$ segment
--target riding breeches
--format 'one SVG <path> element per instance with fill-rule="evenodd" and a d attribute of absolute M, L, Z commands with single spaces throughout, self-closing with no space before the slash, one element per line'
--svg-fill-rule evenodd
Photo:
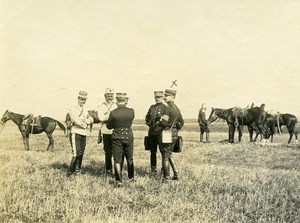
<path fill-rule="evenodd" d="M 81 135 L 76 133 L 71 133 L 70 136 L 70 141 L 72 149 L 73 157 L 78 157 L 83 156 L 85 150 L 86 142 L 86 137 L 85 135 Z"/>

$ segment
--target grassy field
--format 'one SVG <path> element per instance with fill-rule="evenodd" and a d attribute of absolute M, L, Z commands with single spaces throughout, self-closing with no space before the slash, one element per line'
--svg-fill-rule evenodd
<path fill-rule="evenodd" d="M 0 182 L 1 186 L 0 199 L 0 222 L 67 222 L 71 223 L 116 222 L 247 222 L 298 222 L 300 218 L 300 144 L 287 144 L 288 134 L 276 135 L 274 139 L 274 143 L 265 145 L 248 143 L 248 134 L 245 128 L 242 143 L 229 144 L 223 141 L 227 136 L 227 125 L 219 124 L 212 125 L 211 144 L 198 143 L 199 136 L 198 127 L 196 123 L 187 123 L 181 133 L 184 140 L 184 152 L 174 155 L 181 177 L 181 181 L 163 185 L 160 180 L 149 179 L 149 152 L 143 149 L 143 139 L 147 129 L 143 124 L 134 124 L 135 144 L 134 158 L 136 182 L 128 183 L 125 170 L 124 186 L 120 188 L 114 188 L 114 179 L 104 177 L 104 156 L 102 145 L 97 144 L 97 130 L 93 131 L 88 140 L 82 169 L 87 173 L 70 179 L 65 176 L 71 157 L 71 150 L 68 140 L 58 128 L 54 133 L 55 145 L 54 151 L 46 151 L 48 141 L 45 134 L 31 136 L 30 141 L 31 150 L 25 152 L 20 135 L 15 125 L 7 125 L 0 135 Z M 159 168 L 161 157 L 158 152 Z"/>

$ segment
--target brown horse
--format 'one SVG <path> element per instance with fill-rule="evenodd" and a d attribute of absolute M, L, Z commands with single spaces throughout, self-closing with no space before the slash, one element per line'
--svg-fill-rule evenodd
<path fill-rule="evenodd" d="M 66 130 L 66 129 L 64 125 L 58 121 L 52 118 L 48 117 L 41 117 L 40 124 L 42 125 L 38 126 L 34 126 L 30 127 L 32 131 L 26 131 L 26 127 L 23 123 L 23 121 L 24 115 L 15 113 L 12 112 L 7 110 L 3 115 L 1 119 L 1 124 L 4 126 L 5 123 L 10 120 L 14 122 L 17 125 L 22 136 L 25 149 L 29 150 L 29 134 L 39 134 L 43 132 L 45 132 L 49 140 L 49 144 L 48 145 L 47 150 L 52 149 L 53 149 L 54 145 L 54 140 L 52 136 L 53 131 L 55 130 L 57 124 L 64 132 L 65 134 Z"/>
<path fill-rule="evenodd" d="M 236 112 L 236 108 L 223 109 L 217 108 L 212 108 L 212 110 L 208 120 L 208 124 L 214 121 L 219 118 L 226 120 L 227 123 L 229 127 L 229 141 L 230 143 L 234 143 L 234 136 L 235 130 L 237 127 L 239 134 L 238 138 L 240 143 L 243 132 L 242 131 L 244 125 L 248 126 L 248 129 L 250 138 L 250 142 L 253 142 L 253 132 L 254 130 L 252 125 L 254 122 L 260 132 L 264 132 L 263 133 L 265 137 L 265 132 L 264 123 L 265 117 L 264 104 L 263 104 L 259 107 L 253 107 L 243 110 L 240 114 Z"/>

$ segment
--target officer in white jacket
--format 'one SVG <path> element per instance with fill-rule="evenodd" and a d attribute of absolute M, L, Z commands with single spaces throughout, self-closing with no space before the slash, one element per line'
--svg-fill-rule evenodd
<path fill-rule="evenodd" d="M 98 106 L 98 117 L 101 123 L 101 132 L 103 136 L 103 149 L 105 153 L 105 164 L 106 174 L 111 175 L 113 174 L 112 155 L 112 130 L 109 130 L 106 125 L 107 121 L 112 110 L 116 109 L 117 107 L 116 103 L 114 101 L 114 90 L 111 88 L 106 88 L 104 95 L 105 101 Z"/>
<path fill-rule="evenodd" d="M 86 136 L 88 132 L 87 128 L 88 126 L 89 125 L 93 123 L 93 119 L 89 114 L 87 110 L 83 107 L 87 99 L 87 92 L 83 91 L 80 91 L 78 97 L 78 103 L 76 106 L 72 106 L 69 111 L 69 116 L 70 114 L 71 121 L 73 124 L 71 128 L 70 141 L 73 155 L 71 161 L 69 171 L 67 175 L 69 176 L 80 173 L 81 171 L 81 166 L 86 144 Z"/>

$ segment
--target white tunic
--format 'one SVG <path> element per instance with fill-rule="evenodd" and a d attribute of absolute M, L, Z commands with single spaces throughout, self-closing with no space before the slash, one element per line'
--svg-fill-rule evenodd
<path fill-rule="evenodd" d="M 72 106 L 69 111 L 70 116 L 71 120 L 74 124 L 71 129 L 71 133 L 76 133 L 82 135 L 87 135 L 88 131 L 87 130 L 88 124 L 92 124 L 93 123 L 93 119 L 88 113 L 88 111 L 78 105 L 76 106 Z"/>
<path fill-rule="evenodd" d="M 104 134 L 112 134 L 112 130 L 107 129 L 106 124 L 106 122 L 108 119 L 111 111 L 117 108 L 117 107 L 116 103 L 113 102 L 108 104 L 107 102 L 103 102 L 102 104 L 98 106 L 98 117 L 99 119 L 102 123 L 103 124 L 101 128 L 101 132 Z"/>

